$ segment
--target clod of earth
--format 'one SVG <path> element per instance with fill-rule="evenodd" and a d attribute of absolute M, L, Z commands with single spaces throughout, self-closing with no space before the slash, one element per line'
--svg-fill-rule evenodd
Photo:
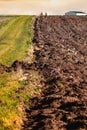
<path fill-rule="evenodd" d="M 44 79 L 44 86 L 42 89 L 41 95 L 37 96 L 30 101 L 32 102 L 29 110 L 26 110 L 27 116 L 27 121 L 24 123 L 23 130 L 87 130 L 87 32 L 87 17 L 76 17 L 58 16 L 60 17 L 54 16 L 41 16 L 37 18 L 35 22 L 35 26 L 34 31 L 35 29 L 34 37 L 33 41 L 35 45 L 35 50 L 34 54 L 36 58 L 35 61 L 36 59 L 37 66 L 36 64 L 37 69 Z"/>

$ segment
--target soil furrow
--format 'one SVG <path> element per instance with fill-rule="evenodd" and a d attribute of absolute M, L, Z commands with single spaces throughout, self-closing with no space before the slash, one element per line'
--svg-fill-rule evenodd
<path fill-rule="evenodd" d="M 36 65 L 37 69 L 44 79 L 44 86 L 40 95 L 36 97 L 31 100 L 31 105 L 29 110 L 26 110 L 27 116 L 27 120 L 24 124 L 24 126 L 23 130 L 86 130 L 87 128 L 87 32 L 87 17 L 70 17 L 58 16 L 60 17 L 54 16 L 41 16 L 36 19 L 35 26 L 35 35 L 33 41 L 35 45 L 35 49 L 34 53 L 36 60 Z"/>

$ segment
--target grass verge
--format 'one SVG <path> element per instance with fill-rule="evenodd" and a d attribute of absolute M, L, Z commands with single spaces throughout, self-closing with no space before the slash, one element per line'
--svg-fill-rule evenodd
<path fill-rule="evenodd" d="M 30 107 L 29 106 L 30 101 L 29 103 L 30 98 L 37 93 L 40 92 L 40 76 L 37 72 L 33 71 L 29 71 L 28 76 L 27 78 L 23 80 L 24 75 L 21 70 L 20 72 L 16 72 L 6 73 L 0 74 L 0 130 L 20 130 L 23 123 L 24 115 L 25 115 L 24 110 L 24 108 Z"/>
<path fill-rule="evenodd" d="M 23 123 L 23 119 L 25 118 L 25 111 L 24 113 L 25 108 L 29 107 L 30 101 L 29 101 L 31 97 L 38 93 L 39 95 L 41 85 L 40 82 L 41 77 L 40 76 L 37 72 L 32 70 L 28 70 L 26 73 L 20 68 L 21 69 L 15 72 L 13 71 L 8 73 L 6 72 L 0 73 L 0 130 L 20 130 Z M 0 26 L 1 26 L 0 33 L 0 63 L 10 66 L 15 60 L 25 61 L 31 63 L 34 61 L 33 54 L 33 50 L 32 41 L 33 35 L 32 26 L 34 18 L 31 16 L 16 16 L 18 17 L 13 17 L 8 21 L 3 22 Z"/>
<path fill-rule="evenodd" d="M 4 24 L 0 26 L 2 26 L 0 30 L 0 40 L 1 38 L 0 43 L 0 63 L 10 66 L 15 60 L 20 60 L 20 61 L 24 59 L 26 55 L 27 51 L 27 50 L 31 44 L 32 43 L 33 33 L 31 32 L 32 16 L 17 16 L 19 17 L 14 17 L 10 19 L 8 23 L 8 21 L 4 23 L 1 24 Z"/>

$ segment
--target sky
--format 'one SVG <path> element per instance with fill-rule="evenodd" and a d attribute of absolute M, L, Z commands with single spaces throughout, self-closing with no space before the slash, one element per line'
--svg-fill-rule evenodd
<path fill-rule="evenodd" d="M 57 15 L 62 15 L 66 12 L 71 11 L 82 11 L 87 13 L 87 0 L 0 0 L 0 14 L 21 14 L 38 15 L 42 12 L 47 12 L 50 16 L 50 14 Z"/>

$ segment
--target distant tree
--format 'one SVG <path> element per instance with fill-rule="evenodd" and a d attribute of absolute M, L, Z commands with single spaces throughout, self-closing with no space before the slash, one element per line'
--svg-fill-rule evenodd
<path fill-rule="evenodd" d="M 43 12 L 42 13 L 41 11 L 40 16 L 43 16 Z"/>
<path fill-rule="evenodd" d="M 45 16 L 47 16 L 47 12 L 46 11 Z"/>

